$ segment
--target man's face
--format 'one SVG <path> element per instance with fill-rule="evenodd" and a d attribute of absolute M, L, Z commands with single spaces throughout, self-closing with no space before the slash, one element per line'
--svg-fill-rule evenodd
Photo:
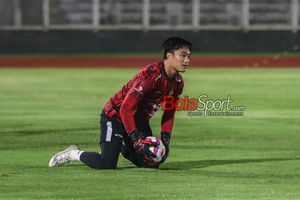
<path fill-rule="evenodd" d="M 187 48 L 183 47 L 183 48 L 178 49 L 172 53 L 168 53 L 167 56 L 168 59 L 172 68 L 178 72 L 185 72 L 190 62 L 190 58 L 191 54 L 190 50 Z"/>

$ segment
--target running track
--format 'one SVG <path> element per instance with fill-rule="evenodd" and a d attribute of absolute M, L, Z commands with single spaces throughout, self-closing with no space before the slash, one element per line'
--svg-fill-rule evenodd
<path fill-rule="evenodd" d="M 113 67 L 122 67 L 124 68 L 135 67 L 139 68 L 151 63 L 161 60 L 161 57 L 149 56 L 142 57 L 140 56 L 110 56 L 106 57 L 102 56 L 96 57 L 95 56 L 91 57 L 77 56 L 78 57 L 65 56 L 67 57 L 60 56 L 54 57 L 56 56 L 0 56 L 0 67 L 27 68 L 32 67 L 36 68 L 41 67 L 53 67 L 76 68 L 90 68 Z M 295 57 L 287 56 L 271 56 L 267 57 L 243 56 L 193 56 L 191 62 L 190 67 L 212 68 L 229 67 L 242 67 L 257 68 L 261 67 L 265 68 L 274 67 L 300 67 L 300 57 L 294 56 Z"/>

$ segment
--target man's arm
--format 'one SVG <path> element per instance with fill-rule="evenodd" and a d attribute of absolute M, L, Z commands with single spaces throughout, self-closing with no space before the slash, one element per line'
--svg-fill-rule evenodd
<path fill-rule="evenodd" d="M 165 162 L 166 158 L 167 159 L 169 152 L 169 147 L 171 136 L 173 126 L 174 122 L 175 114 L 176 110 L 175 107 L 171 110 L 165 110 L 162 117 L 161 124 L 161 139 L 166 149 L 166 152 L 161 163 Z M 183 80 L 181 80 L 180 84 L 175 94 L 174 102 L 176 102 L 181 94 L 183 90 L 183 86 L 184 86 Z"/>
<path fill-rule="evenodd" d="M 126 131 L 127 134 L 131 133 L 136 130 L 134 115 L 137 109 L 137 107 L 140 101 L 141 101 L 141 97 L 139 96 L 143 96 L 143 94 L 135 90 L 135 87 L 133 87 L 128 93 L 123 102 L 120 109 L 120 115 L 121 119 Z"/>
<path fill-rule="evenodd" d="M 144 77 L 140 75 L 135 81 L 134 85 L 131 88 L 128 92 L 120 108 L 120 116 L 123 124 L 127 133 L 129 134 L 134 131 L 136 130 L 135 121 L 134 116 L 140 103 L 145 95 L 149 93 L 153 92 L 156 86 L 156 80 L 152 76 Z"/>
<path fill-rule="evenodd" d="M 163 116 L 162 114 L 161 127 L 161 132 L 166 132 L 171 134 L 174 122 L 175 113 L 175 109 L 171 109 L 173 110 L 168 110 L 164 111 Z"/>
<path fill-rule="evenodd" d="M 166 149 L 166 151 L 165 155 L 162 160 L 161 163 L 165 162 L 166 158 L 167 159 L 169 152 L 169 147 L 171 136 L 173 126 L 174 122 L 175 113 L 175 109 L 171 110 L 164 111 L 162 118 L 161 125 L 161 139 Z"/>
<path fill-rule="evenodd" d="M 120 108 L 120 116 L 123 124 L 125 128 L 126 132 L 132 143 L 135 150 L 139 156 L 139 159 L 143 160 L 149 157 L 147 157 L 150 152 L 145 149 L 145 142 L 143 138 L 142 137 L 142 133 L 138 131 L 135 124 L 135 120 L 134 116 L 136 112 L 138 107 L 144 96 L 146 94 L 153 91 L 155 87 L 155 81 L 150 77 L 146 77 L 148 78 L 138 78 L 133 86 L 128 92 Z"/>

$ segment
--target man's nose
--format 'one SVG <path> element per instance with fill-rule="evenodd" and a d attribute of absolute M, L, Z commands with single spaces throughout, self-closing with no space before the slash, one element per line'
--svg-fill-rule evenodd
<path fill-rule="evenodd" d="M 187 56 L 184 60 L 185 65 L 186 64 L 189 64 L 190 60 L 189 56 L 188 58 Z"/>

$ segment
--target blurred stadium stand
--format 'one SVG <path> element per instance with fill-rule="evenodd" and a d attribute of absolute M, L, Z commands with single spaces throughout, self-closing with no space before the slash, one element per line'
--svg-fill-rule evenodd
<path fill-rule="evenodd" d="M 242 30 L 288 30 L 297 31 L 299 28 L 299 0 L 0 0 L 0 30 L 36 30 L 66 29 L 107 30 L 142 30 L 146 31 L 157 30 Z"/>
<path fill-rule="evenodd" d="M 299 8 L 300 0 L 0 0 L 0 53 L 49 52 L 74 52 L 125 51 L 154 51 L 158 49 L 158 44 L 166 37 L 175 35 L 189 38 L 195 45 L 195 49 L 203 51 L 283 51 L 300 46 L 299 26 L 300 12 Z"/>

